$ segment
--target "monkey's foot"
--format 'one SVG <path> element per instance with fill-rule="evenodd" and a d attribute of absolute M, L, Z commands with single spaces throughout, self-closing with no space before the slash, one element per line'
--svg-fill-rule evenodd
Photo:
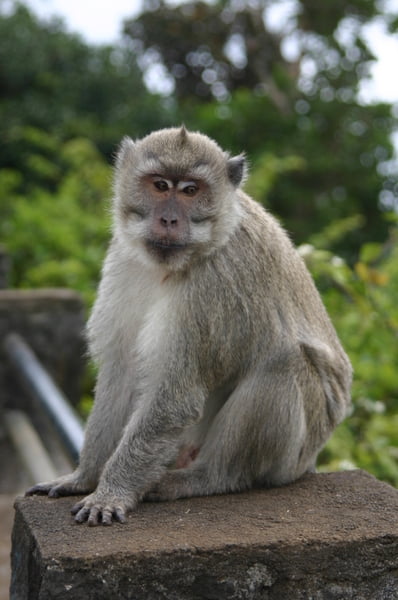
<path fill-rule="evenodd" d="M 192 475 L 189 470 L 177 469 L 166 473 L 162 479 L 145 494 L 144 499 L 145 501 L 156 502 L 168 501 L 201 494 L 195 493 L 192 479 Z"/>
<path fill-rule="evenodd" d="M 25 492 L 25 496 L 36 495 L 34 494 L 43 495 L 48 495 L 49 497 L 56 498 L 62 496 L 86 494 L 92 491 L 94 487 L 89 485 L 82 480 L 76 472 L 60 477 L 52 481 L 39 483 L 31 487 Z"/>
<path fill-rule="evenodd" d="M 124 523 L 127 517 L 127 513 L 134 509 L 137 503 L 136 499 L 114 496 L 110 494 L 106 494 L 96 491 L 85 498 L 81 501 L 75 504 L 71 511 L 77 523 L 83 523 L 87 521 L 88 526 L 107 525 L 111 525 L 113 521 Z"/>

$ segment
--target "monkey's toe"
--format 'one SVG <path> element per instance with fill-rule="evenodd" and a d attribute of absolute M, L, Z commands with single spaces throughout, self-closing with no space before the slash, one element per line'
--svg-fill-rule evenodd
<path fill-rule="evenodd" d="M 37 484 L 25 491 L 25 496 L 40 495 L 48 495 L 51 489 L 51 484 Z"/>
<path fill-rule="evenodd" d="M 79 510 L 75 516 L 75 521 L 78 523 L 84 523 L 84 522 L 89 520 L 90 512 L 91 514 L 91 509 L 86 507 L 84 507 Z M 93 526 L 98 524 L 98 521 L 94 522 L 94 516 L 89 523 L 89 525 Z"/>
<path fill-rule="evenodd" d="M 71 512 L 72 515 L 75 515 L 84 507 L 85 503 L 83 500 L 78 502 L 72 507 Z"/>
<path fill-rule="evenodd" d="M 87 498 L 75 504 L 71 510 L 72 516 L 74 514 L 76 523 L 83 523 L 87 521 L 88 526 L 95 526 L 100 525 L 109 526 L 114 523 L 112 522 L 125 523 L 127 519 L 127 509 L 120 505 L 114 506 L 111 504 L 105 506 L 101 503 L 94 505 L 92 500 L 87 504 Z"/>

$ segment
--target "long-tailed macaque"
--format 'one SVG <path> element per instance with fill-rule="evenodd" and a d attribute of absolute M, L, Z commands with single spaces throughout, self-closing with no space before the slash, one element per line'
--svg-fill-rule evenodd
<path fill-rule="evenodd" d="M 240 491 L 256 486 L 277 486 L 289 483 L 315 468 L 316 456 L 336 425 L 346 416 L 350 401 L 351 367 L 305 265 L 278 222 L 240 189 L 246 170 L 244 156 L 231 157 L 205 135 L 175 128 L 162 130 L 135 142 L 126 136 L 121 145 L 116 161 L 113 210 L 113 237 L 104 265 L 97 300 L 87 327 L 91 352 L 99 366 L 95 403 L 87 425 L 79 466 L 72 474 L 32 487 L 27 494 L 44 493 L 52 497 L 74 494 L 89 494 L 72 509 L 76 521 L 91 524 L 123 522 L 141 499 L 163 500 Z"/>

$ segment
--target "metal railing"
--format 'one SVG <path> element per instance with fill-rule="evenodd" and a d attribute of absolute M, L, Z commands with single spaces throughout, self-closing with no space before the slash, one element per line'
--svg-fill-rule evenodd
<path fill-rule="evenodd" d="M 82 422 L 68 402 L 66 398 L 42 365 L 30 347 L 18 333 L 9 333 L 3 343 L 3 349 L 19 381 L 27 393 L 34 398 L 50 419 L 64 446 L 66 451 L 76 464 L 78 460 L 84 437 Z"/>

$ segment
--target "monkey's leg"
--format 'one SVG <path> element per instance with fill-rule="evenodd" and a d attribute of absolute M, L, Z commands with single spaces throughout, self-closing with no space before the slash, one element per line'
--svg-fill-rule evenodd
<path fill-rule="evenodd" d="M 114 365 L 108 365 L 99 372 L 94 405 L 86 426 L 84 443 L 77 469 L 70 474 L 58 478 L 52 481 L 39 483 L 26 490 L 26 495 L 43 494 L 53 497 L 86 494 L 92 492 L 96 487 L 105 463 L 113 452 L 121 436 L 123 428 L 130 416 L 132 409 L 131 393 L 130 389 L 131 381 L 121 377 L 117 379 L 114 373 L 120 373 L 121 368 Z"/>
<path fill-rule="evenodd" d="M 182 438 L 183 431 L 200 420 L 205 399 L 205 393 L 201 386 L 191 385 L 191 381 L 179 391 L 178 383 L 168 381 L 145 402 L 141 402 L 125 427 L 119 443 L 104 467 L 96 490 L 74 506 L 72 510 L 76 521 L 82 523 L 87 521 L 89 525 L 110 525 L 113 519 L 123 521 L 129 511 L 133 510 L 151 486 L 162 478 L 168 467 L 177 459 L 181 446 L 186 442 Z M 177 406 L 178 410 L 174 410 L 173 399 L 181 399 Z"/>
<path fill-rule="evenodd" d="M 289 374 L 289 369 L 278 373 L 270 372 L 265 376 L 253 376 L 239 385 L 216 416 L 197 457 L 188 468 L 169 471 L 144 498 L 148 500 L 157 501 L 187 497 L 232 492 L 247 489 L 255 485 L 281 485 L 295 480 L 308 470 L 314 467 L 317 452 L 324 438 L 322 420 L 326 415 L 319 414 L 319 423 L 311 416 L 313 430 L 309 432 L 304 393 L 317 395 L 313 398 L 314 412 L 317 413 L 317 406 L 325 405 L 318 380 L 312 381 L 310 373 L 302 379 Z"/>

